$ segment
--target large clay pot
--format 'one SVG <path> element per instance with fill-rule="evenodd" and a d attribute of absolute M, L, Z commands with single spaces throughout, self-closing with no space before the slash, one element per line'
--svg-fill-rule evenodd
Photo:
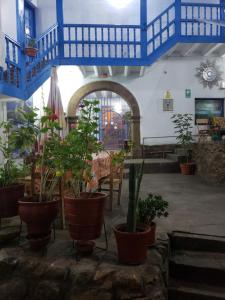
<path fill-rule="evenodd" d="M 117 244 L 118 256 L 119 262 L 127 264 L 135 265 L 139 264 L 144 263 L 147 257 L 147 254 L 149 238 L 150 227 L 146 225 L 138 225 L 137 227 L 137 231 L 135 232 L 126 232 L 126 224 L 119 224 L 113 228 L 116 239 Z"/>
<path fill-rule="evenodd" d="M 28 197 L 19 201 L 19 214 L 21 219 L 27 226 L 27 230 L 29 238 L 40 238 L 45 237 L 49 234 L 52 222 L 54 221 L 57 216 L 59 208 L 59 200 L 50 201 L 44 202 L 40 202 L 36 201 L 33 197 Z"/>
<path fill-rule="evenodd" d="M 104 212 L 105 204 L 107 196 L 105 193 L 81 193 L 80 198 L 75 198 L 68 195 L 64 197 L 65 213 L 69 226 L 70 235 L 73 240 L 93 240 L 99 237 L 101 234 L 102 227 L 104 219 Z"/>
<path fill-rule="evenodd" d="M 14 185 L 6 187 L 1 187 L 0 190 L 0 218 L 6 218 L 13 217 L 18 215 L 18 200 L 24 197 L 24 188 L 25 190 L 24 184 L 17 184 L 19 185 Z"/>
<path fill-rule="evenodd" d="M 184 164 L 180 164 L 181 173 L 184 175 L 194 175 L 195 171 L 195 164 L 193 163 L 182 163 Z"/>

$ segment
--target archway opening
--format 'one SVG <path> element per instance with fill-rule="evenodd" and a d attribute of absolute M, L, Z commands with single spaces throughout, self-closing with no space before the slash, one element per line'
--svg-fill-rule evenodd
<path fill-rule="evenodd" d="M 115 94 L 119 97 L 124 101 L 125 101 L 130 110 L 130 135 L 132 143 L 134 144 L 133 155 L 135 157 L 139 156 L 141 151 L 140 150 L 140 114 L 139 107 L 137 101 L 134 96 L 127 88 L 120 84 L 115 82 L 109 81 L 103 80 L 105 81 L 97 81 L 89 83 L 83 86 L 74 93 L 69 102 L 68 109 L 68 120 L 69 126 L 74 123 L 76 123 L 77 116 L 76 115 L 77 109 L 81 100 L 91 94 L 100 92 L 104 91 L 107 92 L 111 92 Z M 99 98 L 98 96 L 94 99 Z"/>
<path fill-rule="evenodd" d="M 103 144 L 105 149 L 109 150 L 113 150 L 122 149 L 128 145 L 131 140 L 131 117 L 132 113 L 131 109 L 126 101 L 122 97 L 115 93 L 103 90 L 86 95 L 80 102 L 81 104 L 83 99 L 87 99 L 91 101 L 97 99 L 99 102 L 99 106 L 100 112 L 98 113 L 99 123 L 98 134 L 98 138 Z M 76 116 L 79 117 L 80 111 L 78 107 L 76 111 Z"/>

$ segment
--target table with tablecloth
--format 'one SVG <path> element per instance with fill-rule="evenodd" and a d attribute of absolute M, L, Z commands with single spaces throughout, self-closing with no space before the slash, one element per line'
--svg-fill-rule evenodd
<path fill-rule="evenodd" d="M 87 184 L 87 188 L 88 190 L 92 190 L 97 189 L 99 180 L 109 175 L 110 173 L 110 166 L 111 158 L 109 153 L 107 152 L 101 152 L 93 156 L 93 158 L 91 162 L 90 161 L 92 168 L 92 177 L 91 181 Z"/>

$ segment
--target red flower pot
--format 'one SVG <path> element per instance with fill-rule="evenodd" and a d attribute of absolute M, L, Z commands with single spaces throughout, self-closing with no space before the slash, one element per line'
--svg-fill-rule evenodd
<path fill-rule="evenodd" d="M 26 47 L 24 50 L 25 54 L 30 57 L 35 57 L 38 51 L 38 49 L 31 47 Z"/>
<path fill-rule="evenodd" d="M 59 200 L 50 201 L 46 202 L 38 202 L 33 199 L 33 197 L 27 197 L 20 201 L 19 202 L 19 214 L 21 219 L 27 226 L 27 230 L 29 238 L 40 238 L 45 237 L 49 234 L 52 222 L 54 221 L 57 216 L 59 208 Z"/>
<path fill-rule="evenodd" d="M 17 184 L 19 185 L 14 185 L 6 187 L 1 187 L 0 190 L 0 196 L 1 194 L 0 201 L 0 218 L 6 218 L 13 217 L 18 215 L 18 200 L 24 197 L 24 184 Z"/>
<path fill-rule="evenodd" d="M 104 219 L 104 212 L 105 204 L 107 196 L 105 193 L 81 193 L 80 198 L 75 198 L 71 196 L 65 196 L 64 198 L 65 212 L 66 218 L 69 224 L 70 237 L 74 240 L 81 240 L 85 241 L 89 240 L 93 240 L 99 237 L 101 234 L 102 227 Z"/>
<path fill-rule="evenodd" d="M 195 164 L 193 163 L 182 163 L 184 164 L 180 164 L 181 173 L 184 175 L 194 175 L 195 171 Z"/>
<path fill-rule="evenodd" d="M 147 252 L 149 239 L 150 227 L 146 225 L 142 225 L 142 224 L 137 226 L 137 231 L 135 232 L 126 232 L 126 224 L 119 224 L 113 228 L 116 239 L 117 244 L 118 256 L 119 262 L 134 265 L 144 263 L 147 257 Z"/>
<path fill-rule="evenodd" d="M 150 226 L 151 230 L 149 232 L 148 241 L 148 245 L 149 247 L 155 244 L 156 236 L 156 223 L 152 222 L 151 224 L 151 228 Z"/>

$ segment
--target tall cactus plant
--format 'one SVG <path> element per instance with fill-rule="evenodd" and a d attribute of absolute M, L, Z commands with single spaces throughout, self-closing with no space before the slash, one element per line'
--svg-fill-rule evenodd
<path fill-rule="evenodd" d="M 131 164 L 129 170 L 129 201 L 128 205 L 127 224 L 127 232 L 136 232 L 137 214 L 137 208 L 139 197 L 140 187 L 142 179 L 143 174 L 144 160 L 141 165 L 142 166 L 139 165 Z"/>

